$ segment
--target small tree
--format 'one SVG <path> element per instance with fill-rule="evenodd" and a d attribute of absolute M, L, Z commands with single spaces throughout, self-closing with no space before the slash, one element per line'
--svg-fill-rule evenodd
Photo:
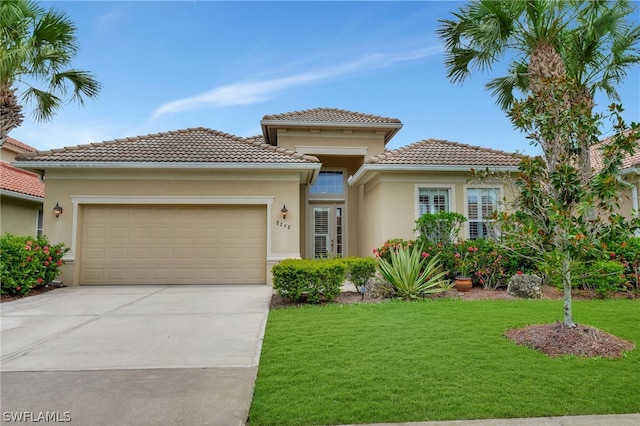
<path fill-rule="evenodd" d="M 630 234 L 632 227 L 615 212 L 619 195 L 628 186 L 619 177 L 624 155 L 636 152 L 640 130 L 635 123 L 628 129 L 620 117 L 621 107 L 612 104 L 610 112 L 615 121 L 616 136 L 603 148 L 604 166 L 585 184 L 583 180 L 582 167 L 583 149 L 597 141 L 602 117 L 586 111 L 587 106 L 570 101 L 580 88 L 572 79 L 553 77 L 545 80 L 531 96 L 524 100 L 516 102 L 509 116 L 515 126 L 528 134 L 531 141 L 542 149 L 542 157 L 524 160 L 520 167 L 520 176 L 516 183 L 518 194 L 514 202 L 515 214 L 500 213 L 498 222 L 503 238 L 524 241 L 538 254 L 537 260 L 546 273 L 561 276 L 564 294 L 564 325 L 574 327 L 571 298 L 572 272 L 578 264 L 588 258 L 593 258 L 593 252 L 601 247 L 600 242 L 612 235 Z M 592 143 L 583 143 L 586 136 Z"/>

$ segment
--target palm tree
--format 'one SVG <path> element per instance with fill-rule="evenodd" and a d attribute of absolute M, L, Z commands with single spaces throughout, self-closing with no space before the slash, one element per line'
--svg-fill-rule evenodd
<path fill-rule="evenodd" d="M 504 57 L 510 58 L 508 75 L 492 79 L 487 86 L 503 110 L 509 110 L 513 105 L 517 91 L 534 94 L 539 91 L 548 78 L 570 78 L 575 80 L 581 89 L 571 102 L 584 105 L 590 114 L 593 108 L 595 92 L 601 89 L 612 101 L 620 100 L 615 86 L 625 78 L 628 69 L 640 62 L 640 26 L 633 24 L 626 19 L 636 10 L 628 0 L 612 1 L 567 1 L 539 0 L 517 1 L 476 0 L 464 4 L 454 16 L 456 20 L 442 20 L 437 32 L 445 45 L 448 76 L 453 82 L 461 82 L 470 76 L 472 69 L 489 70 Z M 592 177 L 589 150 L 590 141 L 586 137 L 582 139 L 581 173 L 584 184 Z"/>
<path fill-rule="evenodd" d="M 67 16 L 52 9 L 46 11 L 31 0 L 1 0 L 0 8 L 0 145 L 4 143 L 9 132 L 23 122 L 22 102 L 34 102 L 34 118 L 38 121 L 48 121 L 61 106 L 71 86 L 70 100 L 75 101 L 83 105 L 86 99 L 97 97 L 101 87 L 90 73 L 69 67 L 78 50 L 76 43 L 76 28 Z"/>
<path fill-rule="evenodd" d="M 589 148 L 597 139 L 592 126 L 583 124 L 592 122 L 595 91 L 601 90 L 616 101 L 618 96 L 614 86 L 624 79 L 628 68 L 639 63 L 640 26 L 629 23 L 626 19 L 635 10 L 628 0 L 612 2 L 604 0 L 584 1 L 540 0 L 512 1 L 474 0 L 464 4 L 454 16 L 455 20 L 442 20 L 437 32 L 444 43 L 446 51 L 445 62 L 449 78 L 454 82 L 461 82 L 471 75 L 471 69 L 488 70 L 505 57 L 509 60 L 509 75 L 491 80 L 487 87 L 497 99 L 498 106 L 509 112 L 512 119 L 520 114 L 518 108 L 528 105 L 534 108 L 531 117 L 541 117 L 545 133 L 535 139 L 542 149 L 547 177 L 562 174 L 568 163 L 576 168 L 580 187 L 587 187 L 592 176 Z M 549 220 L 547 211 L 537 211 L 537 220 L 550 235 L 549 246 L 561 254 L 564 295 L 564 324 L 570 327 L 574 326 L 571 310 L 571 283 L 570 270 L 572 257 L 567 245 L 567 234 L 560 225 Z M 571 218 L 575 212 L 576 199 L 566 199 L 563 185 L 545 185 L 546 189 L 543 195 L 554 201 Z M 530 95 L 527 102 L 516 102 L 516 91 Z M 575 127 L 567 126 L 567 117 L 581 123 Z"/>

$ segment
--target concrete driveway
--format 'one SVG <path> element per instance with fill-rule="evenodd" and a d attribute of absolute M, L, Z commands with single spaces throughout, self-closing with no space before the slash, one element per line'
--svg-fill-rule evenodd
<path fill-rule="evenodd" d="M 2 422 L 30 419 L 41 425 L 44 417 L 81 425 L 241 425 L 246 421 L 255 381 L 272 288 L 266 286 L 110 286 L 106 287 L 72 287 L 59 289 L 40 295 L 2 304 L 1 387 Z"/>

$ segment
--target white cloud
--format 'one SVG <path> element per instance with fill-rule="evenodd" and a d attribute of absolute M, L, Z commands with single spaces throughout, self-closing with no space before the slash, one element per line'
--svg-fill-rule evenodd
<path fill-rule="evenodd" d="M 385 68 L 399 62 L 417 60 L 438 54 L 442 52 L 442 46 L 438 45 L 406 52 L 390 53 L 381 53 L 369 55 L 352 62 L 343 63 L 335 66 L 282 78 L 262 81 L 244 81 L 218 87 L 198 95 L 166 103 L 158 107 L 153 113 L 152 120 L 166 114 L 198 110 L 208 107 L 255 104 L 270 99 L 278 92 L 296 86 L 315 83 L 332 78 L 353 74 L 365 70 Z"/>

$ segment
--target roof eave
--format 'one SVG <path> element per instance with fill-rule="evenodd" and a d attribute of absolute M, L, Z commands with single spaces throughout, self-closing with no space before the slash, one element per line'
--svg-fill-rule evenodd
<path fill-rule="evenodd" d="M 355 174 L 348 179 L 349 186 L 354 186 L 358 184 L 363 184 L 367 182 L 372 178 L 371 173 L 383 171 L 402 171 L 406 172 L 417 171 L 461 172 L 467 172 L 472 169 L 481 170 L 488 169 L 495 172 L 516 172 L 519 170 L 518 166 L 475 165 L 419 165 L 397 164 L 363 164 Z"/>
<path fill-rule="evenodd" d="M 266 169 L 302 169 L 307 168 L 311 169 L 322 166 L 320 163 L 312 162 L 305 163 L 267 162 L 229 162 L 225 163 L 205 162 L 117 162 L 71 161 L 42 161 L 34 160 L 32 161 L 17 161 L 11 164 L 15 167 L 32 171 L 42 171 L 46 169 L 59 168 L 112 168 L 125 169 L 129 168 L 150 169 Z"/>
<path fill-rule="evenodd" d="M 28 201 L 39 203 L 43 203 L 45 198 L 34 195 L 22 193 L 5 189 L 0 189 L 0 195 L 18 199 Z"/>
<path fill-rule="evenodd" d="M 33 161 L 13 162 L 13 166 L 32 171 L 43 176 L 46 169 L 117 169 L 168 170 L 184 169 L 197 170 L 220 170 L 287 171 L 296 171 L 301 173 L 304 183 L 312 183 L 316 178 L 322 165 L 320 162 L 297 163 L 217 163 L 204 162 L 196 163 L 172 162 L 118 162 L 56 161 Z M 303 175 L 304 171 L 309 172 Z"/>
<path fill-rule="evenodd" d="M 260 121 L 263 134 L 266 143 L 273 145 L 275 144 L 268 129 L 271 127 L 299 127 L 306 128 L 310 127 L 319 128 L 334 128 L 363 129 L 386 130 L 389 131 L 385 137 L 385 145 L 392 139 L 399 130 L 403 127 L 403 123 L 347 123 L 332 121 L 306 121 L 284 120 L 263 120 Z"/>

